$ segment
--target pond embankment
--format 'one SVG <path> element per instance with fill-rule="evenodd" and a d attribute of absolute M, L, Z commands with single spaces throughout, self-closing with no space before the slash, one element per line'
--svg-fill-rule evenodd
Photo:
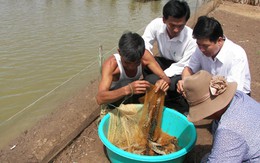
<path fill-rule="evenodd" d="M 98 85 L 98 78 L 82 90 L 66 103 L 61 105 L 57 110 L 43 119 L 30 129 L 25 131 L 16 139 L 11 142 L 5 147 L 0 150 L 0 158 L 1 162 L 87 162 L 109 162 L 105 155 L 102 143 L 100 141 L 97 134 L 97 125 L 95 121 L 99 114 L 99 106 L 96 104 L 95 97 Z M 224 1 L 220 4 L 212 1 L 203 6 L 187 24 L 192 27 L 196 21 L 197 17 L 200 15 L 208 14 L 217 18 L 221 23 L 228 38 L 241 45 L 247 52 L 250 68 L 252 80 L 252 97 L 260 101 L 260 52 L 259 45 L 260 31 L 259 27 L 260 19 L 260 8 L 255 6 L 245 5 Z M 187 162 L 199 162 L 203 155 L 210 150 L 212 138 L 208 130 L 210 122 L 205 120 L 195 124 L 197 129 L 198 139 L 195 148 L 189 154 L 187 158 Z"/>

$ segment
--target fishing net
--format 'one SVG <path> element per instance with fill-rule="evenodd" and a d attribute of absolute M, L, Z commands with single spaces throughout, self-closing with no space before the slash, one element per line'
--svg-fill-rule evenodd
<path fill-rule="evenodd" d="M 155 86 L 151 85 L 146 94 L 144 100 L 144 104 L 128 104 L 126 105 L 122 104 L 117 108 L 110 112 L 110 120 L 108 132 L 108 140 L 115 145 L 120 148 L 126 151 L 133 153 L 144 155 L 162 155 L 174 152 L 179 149 L 178 145 L 177 138 L 166 133 L 161 130 L 161 123 L 165 93 L 162 91 L 155 92 Z"/>

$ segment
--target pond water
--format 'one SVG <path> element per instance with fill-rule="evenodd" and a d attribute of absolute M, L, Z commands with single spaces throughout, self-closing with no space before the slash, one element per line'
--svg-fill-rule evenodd
<path fill-rule="evenodd" d="M 161 16 L 162 7 L 168 1 L 164 0 L 147 2 L 145 3 L 134 0 L 57 0 L 0 0 L 0 67 L 0 137 L 1 141 L 0 146 L 9 139 L 34 123 L 41 117 L 49 113 L 59 104 L 71 96 L 72 92 L 85 86 L 99 75 L 99 55 L 100 51 L 99 47 L 102 46 L 102 52 L 105 58 L 116 51 L 118 40 L 123 32 L 128 30 L 142 34 L 145 27 L 152 19 Z M 189 2 L 192 12 L 200 4 L 195 0 L 190 0 Z"/>

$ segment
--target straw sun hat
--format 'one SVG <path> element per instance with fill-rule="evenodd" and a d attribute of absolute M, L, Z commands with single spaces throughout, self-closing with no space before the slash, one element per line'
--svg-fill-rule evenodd
<path fill-rule="evenodd" d="M 226 82 L 225 78 L 222 76 L 213 76 L 209 73 L 206 71 L 202 70 L 184 79 L 184 83 L 183 86 L 187 101 L 188 102 L 190 107 L 188 116 L 187 117 L 189 121 L 194 122 L 198 121 L 207 117 L 224 108 L 229 104 L 235 93 L 236 92 L 237 84 L 236 82 Z"/>

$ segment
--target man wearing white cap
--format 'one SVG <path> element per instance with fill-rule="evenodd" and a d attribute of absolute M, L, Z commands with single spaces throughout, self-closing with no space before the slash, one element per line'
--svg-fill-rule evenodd
<path fill-rule="evenodd" d="M 237 82 L 227 82 L 223 76 L 213 76 L 206 71 L 200 69 L 200 71 L 184 79 L 183 87 L 184 91 L 184 95 L 189 104 L 190 109 L 187 117 L 189 121 L 194 122 L 207 118 L 217 120 L 219 121 L 218 126 L 216 129 L 214 136 L 213 146 L 209 155 L 203 158 L 202 162 L 241 162 L 260 162 L 260 123 L 259 119 L 260 115 L 260 104 L 252 98 L 241 91 L 237 90 Z"/>

